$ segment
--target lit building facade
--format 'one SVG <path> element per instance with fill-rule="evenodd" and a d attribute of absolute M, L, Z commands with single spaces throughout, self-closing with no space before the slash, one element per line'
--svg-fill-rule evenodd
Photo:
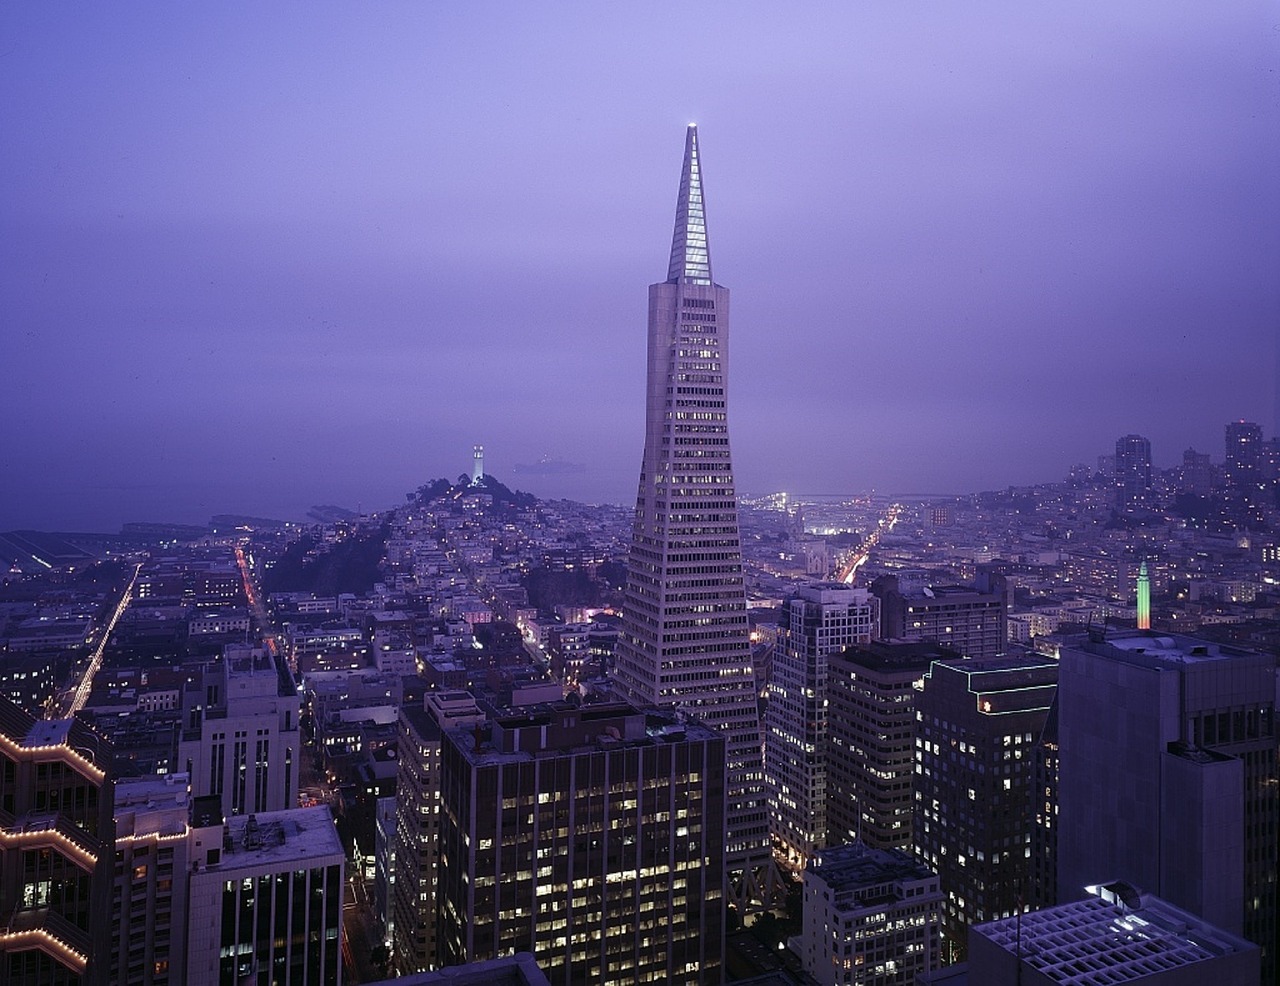
<path fill-rule="evenodd" d="M 911 849 L 913 840 L 916 704 L 925 675 L 934 661 L 960 657 L 932 643 L 897 643 L 874 641 L 864 646 L 853 647 L 828 657 L 827 844 L 861 841 L 873 849 Z"/>
<path fill-rule="evenodd" d="M 522 952 L 532 953 L 552 984 L 719 983 L 723 978 L 725 882 L 723 831 L 725 812 L 724 733 L 668 713 L 639 712 L 627 704 L 575 707 L 560 703 L 474 727 L 446 730 L 442 738 L 439 895 L 441 964 L 452 965 Z"/>
<path fill-rule="evenodd" d="M 1145 559 L 1140 565 L 1137 582 L 1136 603 L 1136 624 L 1138 630 L 1149 630 L 1151 626 L 1151 583 Z"/>
<path fill-rule="evenodd" d="M 187 897 L 190 868 L 188 856 L 190 803 L 187 776 L 180 773 L 121 781 L 115 785 L 115 868 L 112 903 L 112 945 L 110 961 L 110 982 L 132 986 L 180 986 L 186 982 Z"/>
<path fill-rule="evenodd" d="M 112 782 L 108 771 L 111 758 L 110 745 L 78 719 L 36 720 L 6 698 L 0 696 L 0 916 L 0 981 L 9 986 L 72 986 L 107 983 L 110 924 L 101 918 L 109 912 L 112 871 Z"/>
<path fill-rule="evenodd" d="M 875 634 L 875 601 L 865 589 L 831 581 L 802 586 L 781 608 L 768 692 L 765 735 L 765 774 L 769 805 L 770 831 L 776 857 L 786 869 L 802 870 L 815 849 L 827 844 L 828 659 L 850 645 L 869 643 Z"/>
<path fill-rule="evenodd" d="M 393 964 L 398 975 L 407 975 L 436 968 L 437 884 L 439 857 L 440 788 L 440 755 L 442 730 L 478 724 L 486 721 L 470 693 L 463 691 L 427 692 L 421 705 L 406 704 L 399 709 L 398 770 L 396 791 L 395 880 L 391 888 Z"/>
<path fill-rule="evenodd" d="M 729 290 L 712 282 L 696 126 L 688 128 L 668 277 L 649 288 L 648 354 L 645 443 L 628 566 L 623 618 L 614 667 L 615 682 L 623 697 L 639 706 L 671 706 L 724 731 L 727 745 L 728 829 L 724 846 L 734 903 L 745 908 L 763 899 L 772 870 L 761 749 L 762 741 L 749 634 L 737 504 L 727 419 Z"/>
<path fill-rule="evenodd" d="M 942 894 L 937 876 L 903 850 L 878 850 L 856 843 L 819 851 L 810 862 L 803 873 L 803 930 L 800 939 L 800 955 L 805 972 L 824 986 L 914 986 L 919 975 L 939 967 Z"/>
<path fill-rule="evenodd" d="M 880 601 L 881 636 L 886 639 L 909 641 L 932 641 L 951 651 L 966 657 L 983 658 L 999 656 L 1005 652 L 1007 645 L 1007 583 L 1002 576 L 989 576 L 982 585 L 929 585 L 914 589 L 901 589 L 897 576 L 888 575 L 875 579 L 870 588 Z"/>
<path fill-rule="evenodd" d="M 1056 691 L 1058 668 L 1057 663 L 1033 656 L 934 662 L 917 703 L 915 854 L 939 875 L 945 896 L 943 928 L 951 955 L 963 952 L 969 925 L 1014 914 L 1025 902 L 1031 857 L 1031 813 L 1035 746 L 1042 733 Z"/>

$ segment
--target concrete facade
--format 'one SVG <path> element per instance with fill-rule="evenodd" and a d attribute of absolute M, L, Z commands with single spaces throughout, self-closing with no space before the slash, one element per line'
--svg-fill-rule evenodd
<path fill-rule="evenodd" d="M 1083 887 L 1113 877 L 1147 888 L 1171 903 L 1262 946 L 1264 973 L 1274 969 L 1276 906 L 1278 799 L 1275 657 L 1186 637 L 1129 631 L 1102 639 L 1076 638 L 1061 647 L 1059 791 L 1059 895 L 1064 900 L 1080 895 Z"/>

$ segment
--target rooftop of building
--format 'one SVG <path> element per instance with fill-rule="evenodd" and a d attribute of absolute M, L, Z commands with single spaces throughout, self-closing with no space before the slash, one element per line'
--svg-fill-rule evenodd
<path fill-rule="evenodd" d="M 435 716 L 420 703 L 405 702 L 399 709 L 399 715 L 419 737 L 425 741 L 438 741 L 441 734 L 441 730 Z"/>
<path fill-rule="evenodd" d="M 723 734 L 698 722 L 681 720 L 675 712 L 655 709 L 642 710 L 623 702 L 583 706 L 561 701 L 530 707 L 517 713 L 495 716 L 487 724 L 446 730 L 455 745 L 475 764 L 526 760 L 547 756 L 557 756 L 584 751 L 648 746 L 665 743 L 714 740 Z"/>
<path fill-rule="evenodd" d="M 174 836 L 184 834 L 188 828 L 190 801 L 187 775 L 182 773 L 117 780 L 114 789 L 114 813 L 117 845 L 130 838 L 143 838 L 153 836 Z"/>
<path fill-rule="evenodd" d="M 865 645 L 855 645 L 844 650 L 839 658 L 869 670 L 883 672 L 903 671 L 918 674 L 928 669 L 934 661 L 963 661 L 962 655 L 935 642 L 928 641 L 878 640 Z"/>
<path fill-rule="evenodd" d="M 0 695 L 0 734 L 17 747 L 30 750 L 63 746 L 99 770 L 105 770 L 111 763 L 111 744 L 85 722 L 77 718 L 53 719 L 36 719 L 5 696 Z"/>
<path fill-rule="evenodd" d="M 1181 634 L 1125 629 L 1126 630 L 1088 633 L 1064 640 L 1064 647 L 1148 667 L 1183 667 L 1244 658 L 1251 658 L 1274 661 L 1273 657 L 1257 651 L 1215 642 L 1204 638 Z"/>
<path fill-rule="evenodd" d="M 1087 888 L 1090 898 L 976 926 L 970 933 L 988 940 L 1008 953 L 1020 952 L 1025 963 L 1051 980 L 1072 986 L 1109 986 L 1208 961 L 1227 954 L 1257 950 L 1255 945 L 1215 927 L 1153 895 L 1142 893 L 1129 885 L 1120 882 Z M 976 956 L 971 954 L 971 971 Z"/>
<path fill-rule="evenodd" d="M 539 967 L 531 954 L 522 952 L 500 958 L 447 967 L 433 971 L 416 973 L 371 984 L 371 986 L 451 986 L 549 986 L 549 980 Z"/>
<path fill-rule="evenodd" d="M 796 589 L 795 596 L 810 601 L 824 603 L 846 602 L 858 598 L 864 598 L 870 593 L 866 587 L 856 587 L 851 584 L 833 580 L 807 583 L 801 585 Z"/>
<path fill-rule="evenodd" d="M 1002 714 L 1043 711 L 1049 708 L 1056 692 L 1059 668 L 1056 661 L 1029 653 L 1000 657 L 937 661 L 933 664 L 927 677 L 926 691 L 941 687 L 944 694 L 958 695 L 966 692 L 975 697 L 979 711 L 985 714 Z"/>
<path fill-rule="evenodd" d="M 805 870 L 805 876 L 820 880 L 838 894 L 865 890 L 878 896 L 886 884 L 937 879 L 932 871 L 902 849 L 876 849 L 857 842 L 821 850 L 812 858 Z"/>
<path fill-rule="evenodd" d="M 187 806 L 189 798 L 189 776 L 186 772 L 119 779 L 114 786 L 114 803 L 117 814 L 123 809 L 151 808 L 169 806 Z"/>
<path fill-rule="evenodd" d="M 234 816 L 224 822 L 221 865 L 224 872 L 227 868 L 269 865 L 275 863 L 294 865 L 335 856 L 342 857 L 344 852 L 334 819 L 327 804 L 312 807 Z"/>

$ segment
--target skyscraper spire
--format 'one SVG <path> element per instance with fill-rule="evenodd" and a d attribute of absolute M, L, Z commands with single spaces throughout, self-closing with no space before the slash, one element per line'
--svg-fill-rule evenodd
<path fill-rule="evenodd" d="M 702 185 L 701 168 L 696 125 L 690 124 L 687 130 L 683 165 L 678 197 L 674 232 L 667 281 L 672 284 L 681 282 L 706 285 L 712 283 Z"/>

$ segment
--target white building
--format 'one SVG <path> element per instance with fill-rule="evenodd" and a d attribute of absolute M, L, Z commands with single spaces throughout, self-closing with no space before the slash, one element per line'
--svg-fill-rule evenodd
<path fill-rule="evenodd" d="M 805 586 L 782 604 L 765 720 L 765 774 L 769 805 L 770 832 L 777 859 L 790 870 L 802 870 L 814 850 L 826 844 L 827 782 L 827 657 L 852 645 L 869 643 L 875 634 L 875 600 L 867 590 L 836 582 L 821 582 Z"/>
<path fill-rule="evenodd" d="M 877 850 L 855 843 L 818 852 L 803 872 L 803 932 L 791 945 L 799 952 L 805 972 L 825 986 L 912 986 L 918 976 L 939 966 L 942 893 L 937 876 L 903 850 Z"/>
<path fill-rule="evenodd" d="M 224 811 L 231 815 L 287 809 L 297 805 L 300 748 L 299 723 L 300 696 L 284 660 L 247 647 L 227 647 L 222 660 L 204 670 L 184 693 L 182 729 L 178 747 L 178 767 L 190 775 L 193 796 L 220 795 Z"/>

